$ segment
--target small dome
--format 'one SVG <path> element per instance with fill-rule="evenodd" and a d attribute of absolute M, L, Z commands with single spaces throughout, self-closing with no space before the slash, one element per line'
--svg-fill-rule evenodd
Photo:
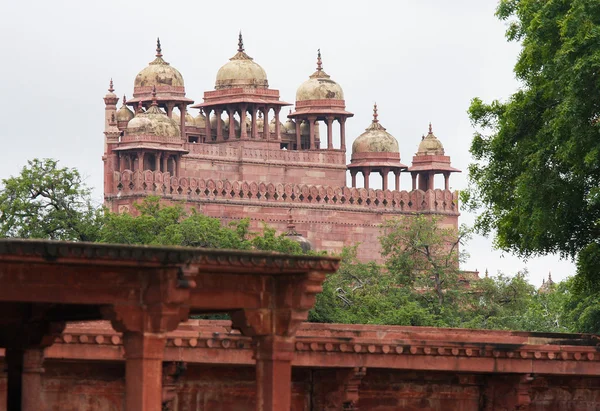
<path fill-rule="evenodd" d="M 258 119 L 257 117 L 256 124 L 257 130 L 262 131 L 263 131 L 264 127 L 264 121 L 262 115 L 263 114 L 259 112 L 258 115 Z"/>
<path fill-rule="evenodd" d="M 287 226 L 288 230 L 285 234 L 286 238 L 287 238 L 299 244 L 303 252 L 306 253 L 312 250 L 312 245 L 309 240 L 302 236 L 295 230 L 295 226 L 293 222 L 292 216 L 290 215 L 288 220 L 288 224 Z"/>
<path fill-rule="evenodd" d="M 210 123 L 211 129 L 216 130 L 217 126 L 217 118 L 215 114 L 212 114 L 210 118 Z M 225 123 L 222 118 L 221 120 L 221 124 L 222 130 L 225 130 Z"/>
<path fill-rule="evenodd" d="M 157 52 L 155 60 L 149 63 L 149 65 L 138 73 L 134 82 L 134 87 L 150 87 L 154 86 L 158 87 L 163 86 L 180 87 L 184 87 L 183 77 L 179 71 L 163 60 L 161 51 L 160 40 L 157 38 Z"/>
<path fill-rule="evenodd" d="M 239 34 L 238 52 L 231 58 L 229 62 L 222 66 L 219 70 L 217 74 L 215 86 L 215 90 L 240 87 L 268 88 L 268 84 L 266 72 L 261 66 L 254 62 L 252 58 L 247 55 L 244 51 L 243 41 L 241 33 Z"/>
<path fill-rule="evenodd" d="M 229 116 L 226 114 L 223 120 L 225 127 L 224 129 L 228 131 L 229 129 Z M 239 131 L 240 129 L 240 124 L 238 120 L 234 117 L 234 127 L 235 131 Z"/>
<path fill-rule="evenodd" d="M 296 93 L 296 101 L 319 100 L 329 99 L 344 100 L 344 95 L 341 86 L 331 79 L 329 75 L 324 72 L 322 68 L 321 55 L 319 49 L 317 63 L 317 70 L 312 74 L 308 80 L 301 84 Z"/>
<path fill-rule="evenodd" d="M 275 133 L 275 128 L 276 122 L 275 124 L 276 119 L 274 116 L 273 118 L 270 122 L 269 126 L 269 130 L 271 133 Z M 280 122 L 280 133 L 283 129 L 284 131 L 284 127 L 283 123 Z"/>
<path fill-rule="evenodd" d="M 193 116 L 188 112 L 186 112 L 185 121 L 185 125 L 188 126 L 195 126 L 195 120 Z M 180 124 L 180 115 L 176 113 L 173 113 L 171 118 L 177 122 L 177 124 Z"/>
<path fill-rule="evenodd" d="M 206 124 L 206 118 L 202 113 L 198 113 L 200 114 L 194 119 L 195 126 L 201 128 L 205 128 Z"/>
<path fill-rule="evenodd" d="M 128 122 L 132 119 L 133 119 L 135 115 L 134 114 L 126 105 L 126 98 L 127 97 L 123 96 L 123 104 L 119 109 L 116 114 L 117 122 L 119 123 L 124 122 Z"/>
<path fill-rule="evenodd" d="M 374 109 L 373 120 L 370 126 L 361 135 L 357 137 L 352 146 L 352 154 L 365 153 L 386 152 L 395 153 L 399 153 L 399 145 L 396 139 L 390 134 L 386 130 L 378 121 L 377 106 L 375 104 Z"/>
<path fill-rule="evenodd" d="M 430 122 L 429 127 L 429 131 L 427 135 L 423 137 L 419 145 L 417 155 L 444 155 L 445 153 L 442 143 L 438 139 L 432 132 L 432 126 Z"/>
<path fill-rule="evenodd" d="M 305 120 L 301 122 L 300 129 L 300 134 L 303 136 L 308 136 L 310 131 L 310 126 L 308 121 Z M 315 138 L 318 140 L 320 133 L 319 129 L 318 124 L 315 124 Z"/>
<path fill-rule="evenodd" d="M 177 122 L 160 111 L 155 100 L 151 107 L 145 112 L 140 112 L 128 123 L 126 131 L 127 135 L 148 135 L 160 137 L 178 137 L 181 135 L 179 126 Z"/>
<path fill-rule="evenodd" d="M 295 134 L 296 132 L 296 123 L 290 118 L 288 118 L 286 122 L 283 124 L 283 128 L 282 129 L 285 133 L 290 134 Z"/>

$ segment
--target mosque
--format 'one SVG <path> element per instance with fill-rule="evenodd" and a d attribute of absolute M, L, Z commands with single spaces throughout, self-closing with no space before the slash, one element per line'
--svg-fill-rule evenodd
<path fill-rule="evenodd" d="M 265 70 L 246 53 L 240 32 L 237 52 L 217 72 L 214 90 L 206 91 L 200 104 L 187 97 L 182 74 L 164 59 L 158 39 L 155 59 L 139 72 L 135 78 L 132 98 L 123 97 L 120 109 L 112 82 L 104 98 L 105 112 L 104 193 L 106 205 L 114 212 L 132 212 L 132 204 L 149 195 L 158 195 L 168 201 L 181 201 L 207 215 L 220 218 L 224 223 L 250 217 L 253 228 L 260 228 L 263 221 L 282 232 L 286 231 L 291 219 L 296 233 L 315 249 L 338 252 L 346 245 L 359 243 L 359 258 L 378 259 L 380 224 L 391 217 L 423 213 L 437 215 L 444 226 L 457 228 L 459 215 L 457 194 L 449 189 L 449 174 L 457 172 L 431 128 L 422 138 L 410 166 L 402 164 L 398 141 L 380 124 L 375 104 L 372 123 L 352 143 L 350 164 L 346 164 L 346 123 L 353 115 L 347 108 L 343 90 L 324 69 L 319 49 L 316 69 L 297 89 L 294 105 L 281 100 L 279 91 L 270 87 Z M 400 188 L 401 173 L 410 173 L 413 185 L 404 190 Z M 435 188 L 435 175 L 443 175 L 443 188 Z M 362 188 L 356 180 L 361 173 Z"/>

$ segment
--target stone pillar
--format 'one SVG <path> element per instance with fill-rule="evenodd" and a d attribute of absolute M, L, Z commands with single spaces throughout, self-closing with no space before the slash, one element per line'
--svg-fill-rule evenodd
<path fill-rule="evenodd" d="M 143 152 L 137 152 L 137 165 L 135 168 L 137 169 L 134 171 L 143 171 L 143 161 L 144 159 Z"/>
<path fill-rule="evenodd" d="M 346 119 L 347 118 L 343 117 L 339 119 L 340 125 L 340 131 L 341 145 L 341 149 L 342 151 L 346 151 L 345 134 L 345 125 Z"/>
<path fill-rule="evenodd" d="M 277 105 L 274 109 L 275 115 L 275 138 L 277 141 L 281 141 L 281 130 L 280 117 L 279 119 L 281 107 Z"/>
<path fill-rule="evenodd" d="M 180 106 L 179 104 L 180 116 L 181 116 L 180 121 L 180 126 L 181 138 L 183 142 L 187 142 L 187 138 L 185 130 L 186 113 L 187 113 L 185 104 L 181 104 Z"/>
<path fill-rule="evenodd" d="M 22 382 L 24 353 L 24 349 L 7 348 L 5 352 L 5 359 L 7 375 L 7 411 L 21 411 L 22 391 Z"/>
<path fill-rule="evenodd" d="M 158 152 L 155 155 L 155 171 L 160 171 L 160 160 L 162 153 Z"/>
<path fill-rule="evenodd" d="M 444 174 L 444 178 L 445 190 L 449 190 L 449 178 L 450 174 L 449 172 L 445 172 Z"/>
<path fill-rule="evenodd" d="M 311 150 L 316 148 L 315 145 L 315 124 L 316 118 L 313 116 L 309 117 L 308 116 L 309 128 L 309 149 Z"/>
<path fill-rule="evenodd" d="M 257 122 L 257 110 L 255 106 L 252 106 L 251 117 L 251 136 L 253 139 L 257 139 L 258 137 Z"/>
<path fill-rule="evenodd" d="M 212 140 L 212 133 L 211 129 L 210 120 L 211 109 L 207 108 L 204 108 L 203 111 L 206 118 L 205 125 L 205 134 L 206 134 L 205 138 L 205 142 L 211 142 Z"/>
<path fill-rule="evenodd" d="M 412 189 L 413 191 L 417 189 L 417 178 L 418 174 L 414 172 L 411 173 L 412 181 Z"/>
<path fill-rule="evenodd" d="M 222 110 L 220 109 L 215 109 L 216 120 L 216 141 L 218 142 L 222 142 L 224 141 L 223 137 L 222 128 L 222 120 L 221 118 L 222 114 Z"/>
<path fill-rule="evenodd" d="M 166 106 L 166 113 L 169 118 L 172 118 L 172 113 L 174 106 L 172 103 L 167 103 Z"/>
<path fill-rule="evenodd" d="M 126 400 L 124 409 L 128 410 L 161 411 L 162 407 L 162 364 L 166 339 L 164 334 L 160 334 L 144 332 L 124 332 L 123 337 L 126 364 L 125 377 L 125 394 Z"/>
<path fill-rule="evenodd" d="M 427 189 L 429 190 L 433 190 L 434 188 L 434 182 L 435 174 L 434 172 L 430 172 L 428 175 L 427 184 Z"/>
<path fill-rule="evenodd" d="M 119 169 L 118 169 L 120 173 L 123 173 L 125 165 L 125 156 L 123 153 L 119 152 L 118 154 L 119 160 Z"/>
<path fill-rule="evenodd" d="M 389 169 L 387 168 L 382 168 L 381 172 L 382 180 L 382 188 L 383 190 L 387 190 L 388 188 L 388 181 Z"/>
<path fill-rule="evenodd" d="M 22 369 L 22 390 L 21 411 L 42 411 L 45 407 L 45 403 L 43 399 L 42 380 L 42 375 L 44 372 L 43 364 L 44 358 L 44 348 L 25 349 L 23 356 Z"/>
<path fill-rule="evenodd" d="M 269 109 L 270 109 L 267 105 L 264 109 L 263 114 L 263 121 L 264 119 L 263 128 L 263 139 L 265 140 L 269 140 L 270 138 L 269 125 Z"/>
<path fill-rule="evenodd" d="M 400 171 L 399 169 L 394 171 L 395 179 L 395 189 L 396 191 L 400 191 L 400 183 L 401 169 Z"/>
<path fill-rule="evenodd" d="M 228 107 L 229 125 L 229 140 L 233 141 L 235 138 L 235 120 L 234 115 L 235 111 L 232 107 Z"/>
<path fill-rule="evenodd" d="M 296 143 L 297 147 L 296 148 L 297 150 L 301 150 L 302 149 L 301 142 L 301 129 L 300 131 L 301 120 L 300 118 L 296 118 L 295 126 L 296 132 Z"/>
<path fill-rule="evenodd" d="M 242 103 L 241 107 L 240 120 L 240 125 L 241 129 L 240 134 L 240 139 L 244 140 L 248 138 L 247 130 L 246 126 L 247 112 L 247 105 Z"/>
<path fill-rule="evenodd" d="M 364 183 L 364 187 L 365 189 L 369 189 L 369 182 L 370 170 L 369 168 L 365 168 L 364 170 L 363 168 Z"/>
<path fill-rule="evenodd" d="M 255 354 L 256 364 L 257 391 L 256 406 L 256 411 L 271 411 L 290 410 L 291 404 L 291 362 L 293 358 L 294 350 L 294 339 L 289 337 L 275 336 L 261 336 L 253 338 L 256 343 L 256 350 Z"/>
<path fill-rule="evenodd" d="M 351 173 L 352 185 L 353 188 L 356 188 L 356 176 L 358 171 L 355 169 L 351 169 L 350 172 Z"/>
<path fill-rule="evenodd" d="M 327 149 L 329 150 L 333 149 L 333 140 L 332 127 L 334 118 L 332 116 L 328 116 L 326 119 L 327 123 Z"/>
<path fill-rule="evenodd" d="M 338 379 L 342 386 L 342 411 L 359 411 L 358 403 L 359 401 L 359 387 L 363 378 L 366 373 L 366 367 L 358 367 L 348 370 L 338 370 Z"/>
<path fill-rule="evenodd" d="M 178 154 L 175 158 L 175 164 L 176 176 L 179 177 L 181 176 L 181 156 L 179 155 Z"/>
<path fill-rule="evenodd" d="M 162 164 L 163 162 L 162 172 L 168 172 L 168 154 L 164 153 L 162 156 Z"/>

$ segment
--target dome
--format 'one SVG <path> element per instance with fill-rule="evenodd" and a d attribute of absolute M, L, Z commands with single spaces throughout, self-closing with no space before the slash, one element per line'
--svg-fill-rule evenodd
<path fill-rule="evenodd" d="M 135 88 L 144 87 L 150 87 L 154 86 L 159 87 L 163 86 L 178 87 L 184 87 L 183 77 L 179 71 L 163 60 L 161 51 L 160 40 L 157 39 L 156 59 L 149 63 L 149 65 L 138 73 L 133 84 Z"/>
<path fill-rule="evenodd" d="M 118 123 L 125 122 L 129 122 L 133 117 L 134 119 L 134 114 L 126 105 L 126 98 L 127 97 L 123 96 L 123 104 L 119 109 L 116 114 L 117 121 Z"/>
<path fill-rule="evenodd" d="M 290 215 L 288 220 L 288 224 L 287 226 L 288 230 L 285 234 L 286 238 L 299 244 L 303 252 L 306 253 L 312 249 L 312 245 L 309 240 L 302 236 L 295 230 L 295 226 L 293 222 L 292 216 Z"/>
<path fill-rule="evenodd" d="M 185 121 L 185 125 L 188 126 L 194 126 L 196 125 L 194 117 L 188 112 L 186 112 Z M 180 125 L 180 118 L 179 114 L 175 113 L 172 114 L 172 119 L 176 121 L 178 125 L 179 123 Z"/>
<path fill-rule="evenodd" d="M 156 101 L 154 101 L 151 107 L 145 112 L 139 113 L 128 123 L 126 131 L 127 135 L 150 135 L 160 137 L 181 137 L 180 129 L 178 124 L 174 119 L 170 118 L 165 114 L 161 112 L 156 103 Z"/>
<path fill-rule="evenodd" d="M 283 125 L 283 126 L 282 130 L 286 133 L 291 134 L 295 134 L 296 132 L 296 124 L 293 119 L 288 118 L 286 122 Z"/>
<path fill-rule="evenodd" d="M 427 135 L 423 137 L 419 145 L 417 155 L 445 155 L 444 149 L 442 143 L 438 139 L 432 132 L 432 126 L 430 122 L 429 127 L 429 131 Z"/>
<path fill-rule="evenodd" d="M 321 55 L 319 49 L 317 63 L 317 70 L 312 74 L 308 80 L 301 84 L 296 93 L 296 101 L 319 100 L 333 99 L 338 100 L 344 100 L 344 95 L 341 86 L 331 79 L 329 75 L 324 72 L 322 68 Z"/>
<path fill-rule="evenodd" d="M 215 86 L 215 90 L 240 87 L 268 88 L 267 76 L 265 70 L 244 52 L 243 40 L 240 32 L 238 46 L 238 52 L 231 58 L 229 62 L 222 66 L 219 70 L 217 74 Z"/>
<path fill-rule="evenodd" d="M 379 122 L 377 118 L 377 105 L 374 105 L 374 111 L 373 120 L 370 126 L 353 142 L 352 149 L 352 154 L 367 153 L 381 153 L 385 152 L 394 153 L 399 153 L 399 145 L 396 139 L 390 134 L 386 130 Z"/>
<path fill-rule="evenodd" d="M 217 118 L 215 114 L 212 114 L 210 118 L 210 125 L 211 129 L 216 130 L 217 126 Z M 222 118 L 221 121 L 221 126 L 222 130 L 225 130 L 225 123 Z"/>
<path fill-rule="evenodd" d="M 202 113 L 198 113 L 200 114 L 194 119 L 195 126 L 201 128 L 205 128 L 206 124 L 206 118 Z"/>
<path fill-rule="evenodd" d="M 271 133 L 275 133 L 275 128 L 276 122 L 275 124 L 276 119 L 274 116 L 273 118 L 270 122 L 269 126 L 269 130 Z M 283 123 L 280 122 L 280 133 L 283 129 L 284 131 L 284 127 Z"/>

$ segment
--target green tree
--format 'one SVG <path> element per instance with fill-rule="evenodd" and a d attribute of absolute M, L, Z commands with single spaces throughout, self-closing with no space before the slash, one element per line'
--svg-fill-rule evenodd
<path fill-rule="evenodd" d="M 103 211 L 94 205 L 91 196 L 91 191 L 85 184 L 79 172 L 73 168 L 60 168 L 57 160 L 47 159 L 33 159 L 22 169 L 20 175 L 1 180 L 3 186 L 0 192 L 0 236 L 5 237 L 36 238 L 44 238 L 56 240 L 85 241 L 97 241 L 101 224 L 100 217 Z"/>
<path fill-rule="evenodd" d="M 525 257 L 558 252 L 564 257 L 586 256 L 578 272 L 598 289 L 600 285 L 598 264 L 600 253 L 600 75 L 600 4 L 597 0 L 501 0 L 497 9 L 499 19 L 509 22 L 507 39 L 521 43 L 522 47 L 514 72 L 522 87 L 505 102 L 486 103 L 475 97 L 469 109 L 470 120 L 477 129 L 470 151 L 477 162 L 469 167 L 470 186 L 463 199 L 470 209 L 482 211 L 476 222 L 476 229 L 484 234 L 495 232 L 495 243 L 497 247 Z"/>

